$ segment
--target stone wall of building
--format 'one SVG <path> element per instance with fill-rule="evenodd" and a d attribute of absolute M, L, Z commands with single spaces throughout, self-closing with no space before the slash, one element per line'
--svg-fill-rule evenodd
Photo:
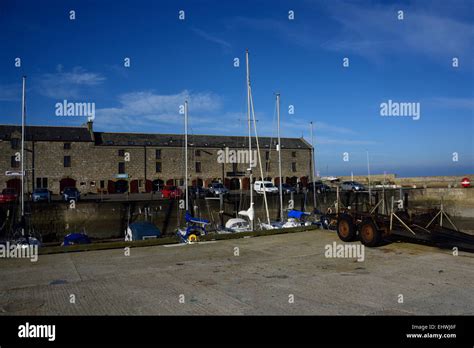
<path fill-rule="evenodd" d="M 48 189 L 57 194 L 66 186 L 75 186 L 82 192 L 107 192 L 117 179 L 119 171 L 119 163 L 123 161 L 130 188 L 132 181 L 137 180 L 138 193 L 150 190 L 153 180 L 160 180 L 164 183 L 180 184 L 184 176 L 184 149 L 175 147 L 133 146 L 128 147 L 105 145 L 97 145 L 93 142 L 69 142 L 70 146 L 66 146 L 64 141 L 26 141 L 25 145 L 26 151 L 26 167 L 27 171 L 26 186 L 27 192 L 31 192 L 33 188 L 46 185 Z M 200 184 L 206 185 L 216 179 L 228 186 L 233 178 L 232 188 L 243 188 L 248 163 L 239 163 L 235 166 L 231 163 L 218 163 L 218 148 L 202 148 L 188 147 L 188 158 L 189 185 Z M 286 181 L 292 179 L 294 183 L 307 180 L 311 172 L 311 154 L 309 149 L 282 149 L 282 175 Z M 20 167 L 12 169 L 11 158 L 21 149 L 12 149 L 11 141 L 0 141 L 0 188 L 13 185 L 11 180 L 19 177 L 6 176 L 5 171 L 20 171 Z M 278 154 L 274 149 L 269 152 L 268 159 L 266 154 L 267 148 L 260 151 L 264 176 L 275 182 L 278 175 Z M 253 170 L 254 178 L 260 178 L 260 168 L 258 164 Z M 70 156 L 70 167 L 64 167 L 65 156 Z M 157 173 L 157 162 L 161 163 L 161 171 Z M 156 150 L 161 150 L 161 157 L 157 158 Z M 200 163 L 200 172 L 197 172 L 196 162 Z M 12 134 L 12 137 L 20 138 L 22 134 Z M 291 164 L 295 162 L 295 169 Z"/>

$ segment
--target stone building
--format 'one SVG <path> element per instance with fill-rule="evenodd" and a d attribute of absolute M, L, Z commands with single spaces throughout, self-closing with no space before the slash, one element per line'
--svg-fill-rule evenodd
<path fill-rule="evenodd" d="M 57 195 L 66 187 L 74 186 L 84 193 L 150 192 L 155 191 L 166 184 L 182 186 L 184 182 L 184 136 L 180 134 L 149 134 L 94 132 L 91 121 L 84 127 L 27 126 L 25 130 L 25 191 L 30 192 L 35 188 L 47 188 Z M 214 181 L 221 182 L 230 189 L 249 189 L 248 163 L 228 163 L 235 162 L 231 155 L 226 157 L 226 163 L 219 163 L 219 155 L 226 151 L 248 150 L 248 138 L 241 136 L 188 135 L 188 163 L 189 185 L 207 186 Z M 302 138 L 282 138 L 282 176 L 285 182 L 295 185 L 299 183 L 306 186 L 311 172 L 311 146 Z M 20 188 L 20 177 L 14 174 L 20 172 L 21 127 L 14 125 L 0 125 L 0 188 L 9 187 Z M 260 137 L 259 141 L 262 166 L 264 173 L 264 178 L 278 184 L 278 154 L 275 149 L 276 138 Z M 260 179 L 260 168 L 258 164 L 253 170 L 254 179 Z M 257 149 L 254 138 L 252 148 Z"/>

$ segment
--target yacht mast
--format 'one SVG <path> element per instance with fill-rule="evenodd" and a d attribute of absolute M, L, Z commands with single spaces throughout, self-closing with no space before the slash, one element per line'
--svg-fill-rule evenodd
<path fill-rule="evenodd" d="M 25 132 L 25 126 L 26 104 L 25 98 L 26 80 L 26 76 L 23 76 L 22 87 L 22 130 L 21 153 L 21 208 L 21 216 L 22 236 L 26 235 L 25 234 L 24 217 L 24 185 L 25 167 L 24 162 L 25 164 L 25 156 L 24 158 L 25 152 L 24 144 Z"/>
<path fill-rule="evenodd" d="M 278 92 L 276 95 L 277 117 L 277 129 L 278 139 L 277 150 L 278 154 L 279 172 L 279 182 L 280 214 L 280 222 L 284 221 L 283 220 L 283 204 L 282 179 L 281 158 L 281 150 L 280 129 L 280 95 Z"/>
<path fill-rule="evenodd" d="M 185 178 L 184 182 L 185 186 L 185 208 L 187 212 L 188 210 L 188 133 L 188 103 L 186 99 L 184 106 L 185 129 Z"/>
<path fill-rule="evenodd" d="M 311 136 L 311 144 L 312 148 L 311 150 L 312 156 L 311 160 L 312 164 L 312 181 L 313 195 L 314 205 L 314 209 L 316 209 L 316 198 L 315 171 L 315 156 L 313 134 L 313 123 L 311 120 L 310 124 Z"/>
<path fill-rule="evenodd" d="M 250 102 L 250 78 L 249 57 L 249 53 L 247 48 L 246 53 L 246 68 L 247 90 L 247 114 L 248 124 L 249 146 L 249 179 L 250 201 L 250 209 L 253 205 L 253 195 L 252 180 L 253 178 L 251 165 L 252 161 L 251 128 L 250 107 L 251 109 Z M 250 219 L 250 229 L 253 230 L 254 226 L 253 219 Z"/>

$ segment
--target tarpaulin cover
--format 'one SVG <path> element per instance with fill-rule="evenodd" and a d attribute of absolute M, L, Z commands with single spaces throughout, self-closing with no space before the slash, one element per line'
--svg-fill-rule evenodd
<path fill-rule="evenodd" d="M 288 211 L 288 218 L 295 218 L 300 219 L 304 216 L 309 215 L 311 214 L 304 212 L 297 210 L 292 210 Z"/>
<path fill-rule="evenodd" d="M 141 222 L 135 222 L 129 225 L 129 227 L 132 233 L 132 240 L 142 240 L 144 236 L 145 237 L 160 237 L 161 233 L 159 229 L 153 224 L 149 222 L 143 221 L 139 221 Z"/>

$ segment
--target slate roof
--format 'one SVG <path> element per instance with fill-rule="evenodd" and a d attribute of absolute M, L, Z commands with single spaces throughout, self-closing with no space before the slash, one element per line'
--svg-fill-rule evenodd
<path fill-rule="evenodd" d="M 184 147 L 184 134 L 156 134 L 122 133 L 94 132 L 94 139 L 91 135 L 87 127 L 32 126 L 27 126 L 25 130 L 26 141 L 48 141 L 71 142 L 90 142 L 94 141 L 97 146 L 122 146 L 126 147 L 135 146 Z M 190 147 L 213 148 L 221 148 L 225 147 L 234 148 L 248 148 L 248 137 L 242 136 L 200 135 L 194 135 L 190 134 L 188 137 L 188 144 Z M 309 149 L 312 147 L 302 138 L 281 138 L 282 148 L 293 149 Z M 16 131 L 21 134 L 21 126 L 15 125 L 0 125 L 0 139 L 6 141 L 10 140 L 12 133 Z M 269 148 L 271 144 L 275 147 L 276 143 L 276 138 L 264 137 L 259 137 L 259 144 L 261 148 Z M 252 138 L 252 147 L 255 148 L 256 144 L 255 138 Z"/>
<path fill-rule="evenodd" d="M 150 134 L 128 133 L 117 133 L 95 132 L 96 145 L 113 146 L 137 146 L 184 147 L 184 134 Z M 220 148 L 224 147 L 235 148 L 248 148 L 248 137 L 242 136 L 201 135 L 194 135 L 190 134 L 188 137 L 188 144 L 190 147 L 213 148 Z M 310 149 L 311 145 L 301 138 L 281 138 L 282 148 L 295 149 Z M 271 143 L 275 147 L 277 139 L 268 137 L 259 137 L 259 142 L 260 148 L 269 148 Z M 256 146 L 255 138 L 252 138 L 252 145 L 254 149 Z"/>
<path fill-rule="evenodd" d="M 27 126 L 25 129 L 25 141 L 56 141 L 65 142 L 89 142 L 93 141 L 91 134 L 86 127 L 67 127 L 45 126 Z M 13 125 L 0 125 L 0 139 L 5 141 L 10 140 L 12 133 L 17 132 L 21 135 L 21 126 Z"/>

